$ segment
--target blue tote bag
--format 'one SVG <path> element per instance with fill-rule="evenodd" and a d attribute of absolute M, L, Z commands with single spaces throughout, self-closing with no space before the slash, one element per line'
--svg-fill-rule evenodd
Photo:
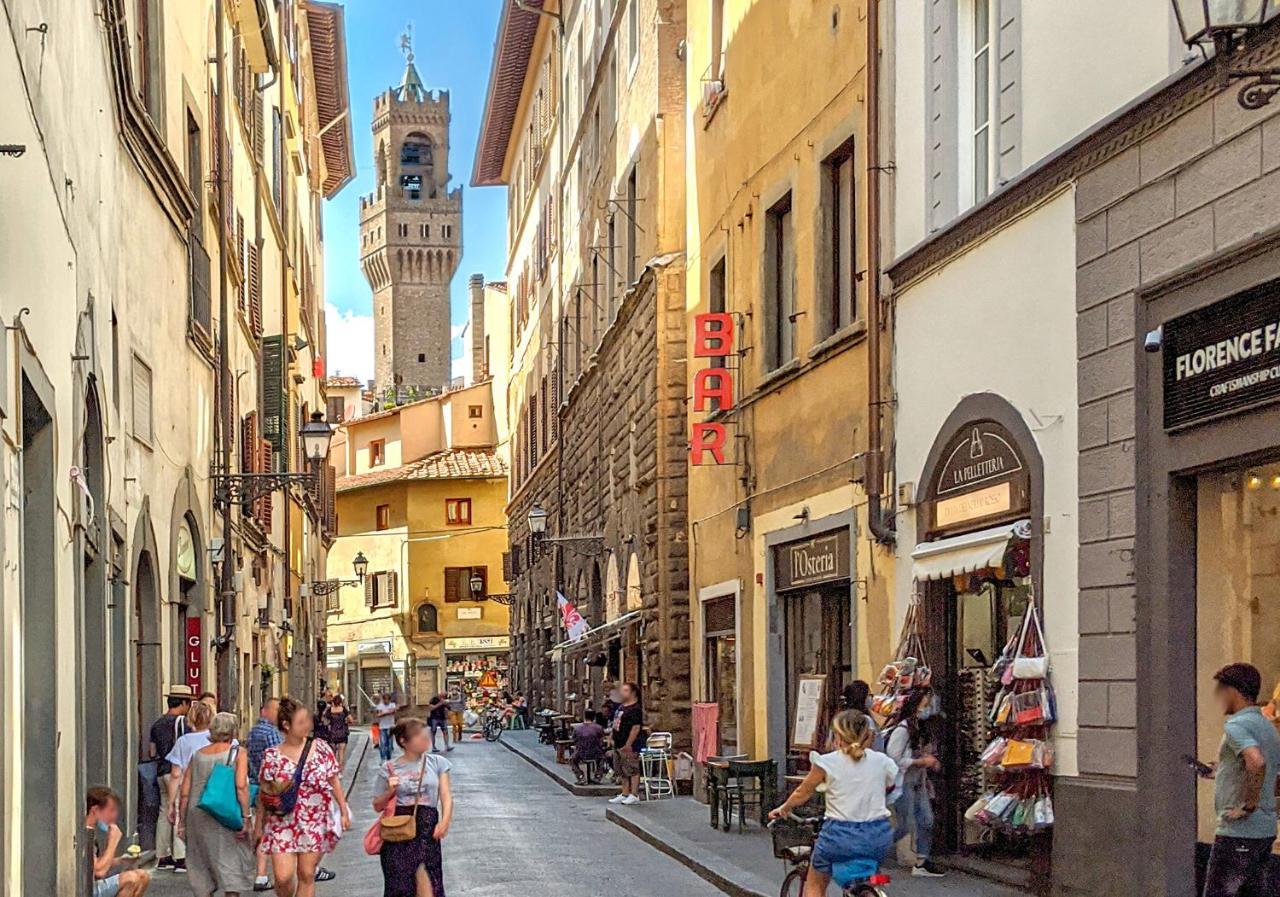
<path fill-rule="evenodd" d="M 212 816 L 222 825 L 232 831 L 238 832 L 242 830 L 244 822 L 238 796 L 236 791 L 235 760 L 238 748 L 232 748 L 228 753 L 227 763 L 215 765 L 211 771 L 197 807 Z"/>

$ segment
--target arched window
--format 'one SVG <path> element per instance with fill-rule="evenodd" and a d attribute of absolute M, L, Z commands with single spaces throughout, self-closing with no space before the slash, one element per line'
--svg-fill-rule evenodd
<path fill-rule="evenodd" d="M 428 634 L 438 632 L 438 609 L 433 605 L 429 603 L 424 603 L 418 608 L 417 625 L 417 630 L 419 634 Z"/>

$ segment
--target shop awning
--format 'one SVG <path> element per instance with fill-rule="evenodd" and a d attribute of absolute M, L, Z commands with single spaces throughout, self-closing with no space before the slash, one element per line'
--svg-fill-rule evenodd
<path fill-rule="evenodd" d="M 1028 538 L 1030 531 L 1030 521 L 1024 521 L 919 544 L 912 553 L 914 579 L 921 581 L 946 579 L 956 575 L 999 566 L 1011 540 L 1015 538 Z"/>
<path fill-rule="evenodd" d="M 557 661 L 566 655 L 580 652 L 602 644 L 621 632 L 630 625 L 638 621 L 641 611 L 632 611 L 590 630 L 577 640 L 568 640 L 556 645 L 548 652 L 548 656 Z"/>

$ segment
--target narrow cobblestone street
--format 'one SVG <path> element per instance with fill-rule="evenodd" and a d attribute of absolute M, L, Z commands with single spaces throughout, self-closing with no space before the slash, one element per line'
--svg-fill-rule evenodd
<path fill-rule="evenodd" d="M 444 853 L 448 897 L 567 897 L 711 897 L 723 893 L 606 819 L 602 799 L 574 797 L 513 753 L 498 745 L 465 740 L 448 758 L 454 763 L 455 819 Z M 352 797 L 353 828 L 324 865 L 338 873 L 338 879 L 317 886 L 317 897 L 381 897 L 382 881 L 377 859 L 364 854 L 360 839 L 375 817 L 371 802 L 377 755 L 371 748 L 362 760 Z M 147 897 L 191 897 L 185 878 L 164 872 L 156 877 Z M 343 782 L 350 782 L 356 764 L 350 761 Z M 362 745 L 353 742 L 353 757 L 360 753 Z M 353 732 L 353 741 L 367 739 Z"/>

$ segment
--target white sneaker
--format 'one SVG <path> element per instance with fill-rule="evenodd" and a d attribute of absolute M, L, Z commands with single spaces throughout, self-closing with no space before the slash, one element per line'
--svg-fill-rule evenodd
<path fill-rule="evenodd" d="M 640 803 L 640 799 L 634 795 L 626 795 L 619 803 L 623 805 L 632 805 Z"/>
<path fill-rule="evenodd" d="M 617 794 L 607 802 L 613 804 L 620 804 L 624 802 L 627 796 L 621 794 Z"/>

